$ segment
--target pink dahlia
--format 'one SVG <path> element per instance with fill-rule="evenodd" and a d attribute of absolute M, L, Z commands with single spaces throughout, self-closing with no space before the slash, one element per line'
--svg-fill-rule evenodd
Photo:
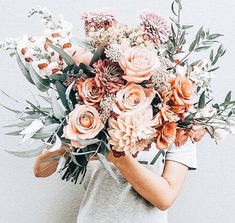
<path fill-rule="evenodd" d="M 169 37 L 171 34 L 171 29 L 170 25 L 166 19 L 153 12 L 144 12 L 140 14 L 140 24 L 143 29 L 143 30 L 145 33 L 144 38 L 147 39 L 151 39 L 153 42 L 158 43 L 165 43 L 168 41 Z"/>
<path fill-rule="evenodd" d="M 98 88 L 99 87 L 103 86 L 106 92 L 110 93 L 114 93 L 118 91 L 119 91 L 119 89 L 125 85 L 125 81 L 122 77 L 124 74 L 123 70 L 121 68 L 118 64 L 119 63 L 112 62 L 106 59 L 104 61 L 100 60 L 96 63 L 92 66 L 94 66 L 94 70 L 96 74 L 95 80 L 97 84 Z"/>

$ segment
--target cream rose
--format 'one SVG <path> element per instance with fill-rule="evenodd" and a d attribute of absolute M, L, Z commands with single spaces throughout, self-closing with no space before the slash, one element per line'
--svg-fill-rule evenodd
<path fill-rule="evenodd" d="M 117 114 L 122 114 L 131 115 L 138 111 L 145 109 L 147 109 L 150 105 L 155 95 L 155 93 L 153 89 L 146 89 L 139 85 L 132 83 L 133 84 L 129 84 L 124 88 L 117 92 L 116 97 L 116 103 L 114 103 L 113 107 L 113 111 Z"/>
<path fill-rule="evenodd" d="M 151 72 L 160 66 L 160 62 L 155 52 L 147 48 L 143 47 L 131 47 L 133 48 L 129 48 L 124 51 L 120 58 L 119 63 L 122 69 L 124 70 L 125 76 L 123 76 L 123 79 L 127 80 L 128 82 L 139 83 L 140 83 L 146 80 L 149 80 L 152 75 Z"/>
<path fill-rule="evenodd" d="M 78 138 L 85 139 L 91 139 L 93 138 L 103 129 L 104 125 L 100 119 L 98 111 L 94 107 L 87 105 L 77 105 L 76 107 L 69 115 L 68 125 L 64 127 L 64 134 L 65 138 L 70 139 L 71 141 L 72 146 L 76 147 L 83 147 L 79 142 Z"/>
<path fill-rule="evenodd" d="M 88 50 L 81 47 L 77 47 L 75 53 L 72 57 L 76 64 L 79 65 L 81 63 L 88 65 L 89 65 L 93 56 L 93 54 Z"/>

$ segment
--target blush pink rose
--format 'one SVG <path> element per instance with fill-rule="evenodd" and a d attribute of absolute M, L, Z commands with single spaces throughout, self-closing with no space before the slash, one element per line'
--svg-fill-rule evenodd
<path fill-rule="evenodd" d="M 154 90 L 150 88 L 148 89 L 136 84 L 132 83 L 133 84 L 129 84 L 124 88 L 118 91 L 116 95 L 116 103 L 113 104 L 113 111 L 117 114 L 121 115 L 119 114 L 131 115 L 135 113 L 137 112 L 135 111 L 141 111 L 146 109 L 150 106 L 155 95 L 155 94 Z"/>
<path fill-rule="evenodd" d="M 86 65 L 89 65 L 93 56 L 93 54 L 88 50 L 81 47 L 76 47 L 76 49 L 74 55 L 72 57 L 76 65 L 80 65 L 78 64 L 82 63 Z"/>
<path fill-rule="evenodd" d="M 68 125 L 64 127 L 64 137 L 71 140 L 72 147 L 73 146 L 77 148 L 80 147 L 80 148 L 84 147 L 79 143 L 79 138 L 86 140 L 87 139 L 91 139 L 93 138 L 103 129 L 104 125 L 101 120 L 98 112 L 97 109 L 92 106 L 86 105 L 77 105 L 75 109 L 69 114 L 68 123 Z"/>
<path fill-rule="evenodd" d="M 124 74 L 123 79 L 127 80 L 128 82 L 139 83 L 140 83 L 146 80 L 149 80 L 152 75 L 152 71 L 160 67 L 160 62 L 155 52 L 147 48 L 143 47 L 133 47 L 131 48 L 127 48 L 120 57 L 119 64 L 124 71 L 125 75 Z"/>

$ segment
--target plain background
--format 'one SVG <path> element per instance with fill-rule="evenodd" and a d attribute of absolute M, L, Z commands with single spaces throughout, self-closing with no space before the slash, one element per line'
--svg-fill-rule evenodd
<path fill-rule="evenodd" d="M 0 135 L 0 223 L 47 223 L 65 223 L 75 222 L 80 199 L 83 191 L 79 185 L 75 185 L 61 181 L 58 174 L 46 179 L 36 179 L 32 173 L 33 159 L 20 159 L 7 154 L 3 149 L 29 149 L 18 145 L 19 139 L 5 136 L 2 134 L 7 131 L 1 127 Z M 169 223 L 221 223 L 234 222 L 235 203 L 235 138 L 231 136 L 217 145 L 207 137 L 198 146 L 198 170 L 190 172 L 182 192 L 174 205 L 169 212 Z M 56 14 L 61 12 L 67 20 L 72 22 L 74 26 L 74 33 L 82 38 L 83 31 L 80 19 L 81 11 L 104 7 L 111 7 L 122 21 L 132 24 L 136 22 L 136 14 L 143 9 L 153 9 L 167 17 L 170 15 L 171 0 L 137 0 L 133 1 L 119 0 L 105 0 L 101 1 L 89 0 L 62 0 L 52 1 L 42 0 L 38 1 L 34 0 L 8 1 L 0 0 L 0 40 L 9 37 L 16 37 L 25 34 L 40 34 L 42 28 L 39 18 L 35 17 L 28 19 L 26 14 L 30 8 L 39 4 L 47 7 Z M 184 0 L 183 21 L 188 24 L 194 24 L 196 28 L 191 31 L 195 32 L 202 25 L 210 28 L 212 32 L 225 34 L 223 41 L 228 51 L 220 63 L 221 69 L 217 71 L 214 80 L 215 98 L 219 100 L 223 99 L 227 91 L 234 88 L 235 83 L 234 60 L 235 51 L 234 40 L 235 32 L 234 28 L 235 20 L 234 14 L 235 6 L 235 0 L 205 0 L 189 1 Z M 15 61 L 0 51 L 0 88 L 19 100 L 35 90 L 30 87 L 18 68 Z M 0 124 L 5 125 L 14 117 L 0 107 Z M 0 93 L 0 102 L 14 107 L 14 103 Z"/>

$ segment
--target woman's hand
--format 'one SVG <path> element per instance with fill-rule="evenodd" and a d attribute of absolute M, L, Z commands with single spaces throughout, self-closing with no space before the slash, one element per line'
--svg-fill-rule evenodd
<path fill-rule="evenodd" d="M 55 151 L 51 152 L 45 149 L 46 150 L 43 150 L 42 154 L 37 157 L 34 164 L 33 171 L 35 176 L 38 177 L 47 177 L 51 175 L 56 171 L 58 164 L 58 162 L 60 158 L 66 151 L 62 146 L 60 149 Z"/>

